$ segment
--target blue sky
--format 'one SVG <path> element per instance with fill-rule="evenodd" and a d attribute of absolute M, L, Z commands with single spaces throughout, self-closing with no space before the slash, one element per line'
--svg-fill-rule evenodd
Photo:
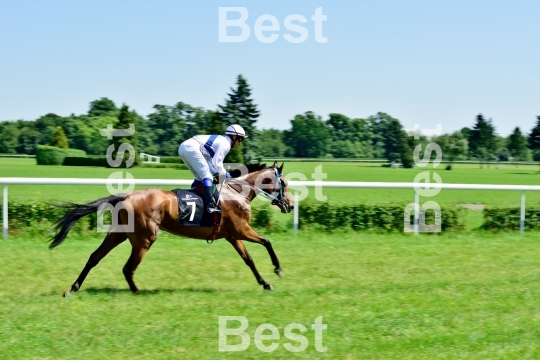
<path fill-rule="evenodd" d="M 172 105 L 179 101 L 213 110 L 222 103 L 238 74 L 243 74 L 252 87 L 254 98 L 261 112 L 258 127 L 288 129 L 295 114 L 311 110 L 325 118 L 333 111 L 352 117 L 366 117 L 381 111 L 399 119 L 407 129 L 419 123 L 421 128 L 433 128 L 440 122 L 444 133 L 471 126 L 478 112 L 493 120 L 499 134 L 507 136 L 516 125 L 529 132 L 540 113 L 540 1 L 528 1 L 310 1 L 122 1 L 14 1 L 0 0 L 0 120 L 33 119 L 50 112 L 63 115 L 86 113 L 90 101 L 107 96 L 119 104 L 126 103 L 143 115 L 148 115 L 155 104 Z M 251 36 L 243 43 L 222 43 L 218 41 L 218 7 L 245 7 L 249 14 L 246 24 L 251 27 Z M 259 42 L 253 32 L 257 17 L 271 13 L 280 23 L 279 39 L 269 44 Z M 291 13 L 306 16 L 307 41 L 296 44 L 287 42 L 282 35 L 290 32 L 282 24 Z M 328 19 L 322 24 L 327 43 L 317 43 L 311 16 L 319 6 Z M 236 35 L 240 30 L 231 28 L 229 35 Z"/>

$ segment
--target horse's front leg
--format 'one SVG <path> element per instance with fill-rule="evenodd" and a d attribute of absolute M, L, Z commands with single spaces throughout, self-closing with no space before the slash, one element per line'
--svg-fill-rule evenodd
<path fill-rule="evenodd" d="M 279 261 L 275 253 L 270 241 L 266 238 L 260 235 L 252 229 L 250 228 L 242 234 L 241 238 L 247 241 L 260 244 L 264 246 L 267 250 L 274 266 L 275 267 L 274 272 L 280 277 L 282 277 L 282 270 L 280 266 Z"/>
<path fill-rule="evenodd" d="M 245 246 L 242 241 L 243 240 L 238 240 L 231 237 L 227 237 L 227 239 L 236 250 L 245 262 L 247 266 L 249 266 L 253 273 L 258 283 L 263 286 L 264 290 L 273 290 L 272 286 L 263 279 L 256 268 L 254 263 Z"/>

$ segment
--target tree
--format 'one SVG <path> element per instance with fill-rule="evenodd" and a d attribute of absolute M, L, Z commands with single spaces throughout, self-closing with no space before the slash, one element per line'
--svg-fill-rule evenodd
<path fill-rule="evenodd" d="M 496 149 L 495 132 L 495 128 L 491 120 L 485 120 L 482 114 L 476 116 L 476 122 L 471 130 L 470 135 L 468 139 L 469 143 L 469 156 L 480 159 L 480 168 L 482 168 L 484 160 L 488 160 L 493 157 Z"/>
<path fill-rule="evenodd" d="M 535 126 L 532 130 L 528 138 L 529 147 L 533 152 L 533 157 L 535 161 L 539 161 L 539 166 L 540 164 L 540 116 L 537 117 L 537 122 Z"/>
<path fill-rule="evenodd" d="M 375 115 L 368 118 L 366 122 L 368 132 L 371 138 L 371 146 L 374 158 L 385 158 L 391 161 L 400 159 L 400 152 L 402 141 L 401 137 L 404 136 L 403 128 L 397 119 L 393 118 L 385 113 L 380 112 Z"/>
<path fill-rule="evenodd" d="M 73 125 L 68 120 L 65 124 L 66 130 L 66 134 L 72 146 L 86 151 L 88 154 L 95 155 L 102 155 L 106 154 L 107 149 L 111 142 L 105 137 L 100 134 L 99 129 L 106 129 L 110 124 L 113 128 L 119 119 L 117 117 L 107 116 L 100 116 L 90 117 L 86 115 L 83 115 L 73 119 Z M 73 127 L 81 123 L 85 124 L 79 128 L 80 130 L 76 136 L 73 135 L 72 131 L 76 131 Z M 85 147 L 80 147 L 73 145 L 78 143 L 82 145 L 85 144 Z"/>
<path fill-rule="evenodd" d="M 219 111 L 213 111 L 209 110 L 208 112 L 207 110 L 208 126 L 208 134 L 224 134 L 226 129 L 228 125 L 224 124 L 223 119 Z"/>
<path fill-rule="evenodd" d="M 25 154 L 34 155 L 36 150 L 36 146 L 40 144 L 41 135 L 40 132 L 35 129 L 35 123 L 29 123 L 24 125 L 19 134 L 17 153 Z"/>
<path fill-rule="evenodd" d="M 88 116 L 118 116 L 119 110 L 113 101 L 105 97 L 101 98 L 90 103 L 90 108 L 88 112 Z"/>
<path fill-rule="evenodd" d="M 467 158 L 468 148 L 468 141 L 464 135 L 463 131 L 457 131 L 451 134 L 443 134 L 431 140 L 440 146 L 443 155 L 443 159 L 450 162 L 448 169 L 451 169 L 452 163 L 457 160 L 464 160 Z"/>
<path fill-rule="evenodd" d="M 284 156 L 287 150 L 287 146 L 285 144 L 283 140 L 284 135 L 284 131 L 276 129 L 262 129 L 259 134 L 259 140 L 261 144 L 264 144 L 264 147 L 261 147 L 260 150 L 262 156 L 268 158 L 274 158 L 273 161 Z"/>
<path fill-rule="evenodd" d="M 229 97 L 226 101 L 225 105 L 219 105 L 221 115 L 227 125 L 238 124 L 243 127 L 248 138 L 242 143 L 244 159 L 247 163 L 259 157 L 258 153 L 257 132 L 256 125 L 257 119 L 260 115 L 259 111 L 251 98 L 251 90 L 246 80 L 242 75 L 238 75 L 236 85 L 236 89 L 231 88 L 231 93 L 228 94 Z"/>
<path fill-rule="evenodd" d="M 332 156 L 336 158 L 345 158 L 368 157 L 371 152 L 369 147 L 370 143 L 370 138 L 365 136 L 367 132 L 365 120 L 361 119 L 351 119 L 344 115 L 335 113 L 331 113 L 328 120 L 326 121 L 332 141 L 329 148 L 329 151 Z"/>
<path fill-rule="evenodd" d="M 69 146 L 68 139 L 64 131 L 61 126 L 57 126 L 54 131 L 51 143 L 51 146 L 67 149 Z"/>
<path fill-rule="evenodd" d="M 353 158 L 355 155 L 355 151 L 353 143 L 349 140 L 352 136 L 351 131 L 351 121 L 347 116 L 335 113 L 331 113 L 328 120 L 326 122 L 327 128 L 328 126 L 330 136 L 332 140 L 329 146 L 329 151 L 332 156 L 336 158 Z"/>
<path fill-rule="evenodd" d="M 45 115 L 38 118 L 33 124 L 34 129 L 40 134 L 38 142 L 40 144 L 51 144 L 53 136 L 57 126 L 62 126 L 63 118 L 53 113 L 49 113 Z"/>
<path fill-rule="evenodd" d="M 328 146 L 331 140 L 328 128 L 323 120 L 312 112 L 309 111 L 302 115 L 296 115 L 294 119 L 291 121 L 292 129 L 284 132 L 284 141 L 287 146 L 291 148 L 293 154 L 287 154 L 297 157 L 305 157 L 316 158 L 326 156 Z"/>
<path fill-rule="evenodd" d="M 460 131 L 462 135 L 463 135 L 465 139 L 469 139 L 471 135 L 471 129 L 468 127 L 463 127 Z"/>
<path fill-rule="evenodd" d="M 355 118 L 351 120 L 351 127 L 352 139 L 356 154 L 355 157 L 360 158 L 380 158 L 383 156 L 379 156 L 376 149 L 373 146 L 372 137 L 373 139 L 374 135 L 370 130 L 367 120 L 360 118 Z"/>
<path fill-rule="evenodd" d="M 184 139 L 187 139 L 199 134 L 209 134 L 209 118 L 206 110 L 198 107 L 194 107 L 187 104 L 182 103 L 178 103 L 175 110 L 179 116 L 185 119 Z"/>
<path fill-rule="evenodd" d="M 335 113 L 331 113 L 326 123 L 329 128 L 330 134 L 333 141 L 342 141 L 351 140 L 354 135 L 350 118 L 344 115 Z"/>
<path fill-rule="evenodd" d="M 495 149 L 494 153 L 496 157 L 497 161 L 508 161 L 511 155 L 507 147 L 507 139 L 501 136 L 496 135 L 494 139 L 495 147 Z"/>
<path fill-rule="evenodd" d="M 397 119 L 389 118 L 384 126 L 385 128 L 385 132 L 383 136 L 384 145 L 385 149 L 385 157 L 390 161 L 394 161 L 398 160 L 403 157 L 402 148 L 405 144 L 403 140 L 407 135 L 404 131 L 402 126 Z"/>
<path fill-rule="evenodd" d="M 181 142 L 185 140 L 185 136 L 184 132 L 186 121 L 184 114 L 177 107 L 173 107 L 162 105 L 155 105 L 153 113 L 149 114 L 146 123 L 148 130 L 146 135 L 144 152 L 154 155 L 161 155 L 178 156 L 178 148 Z"/>
<path fill-rule="evenodd" d="M 408 135 L 399 121 L 387 114 L 380 112 L 376 115 L 369 118 L 371 131 L 374 134 L 373 139 L 377 142 L 377 146 L 382 146 L 384 150 L 384 157 L 390 161 L 400 161 L 405 168 L 410 168 L 413 164 L 413 159 L 412 150 L 419 142 L 414 139 L 413 137 Z M 426 141 L 426 138 L 422 136 L 422 141 Z"/>
<path fill-rule="evenodd" d="M 16 122 L 0 122 L 0 153 L 14 154 L 17 153 L 17 148 L 19 145 L 18 138 L 19 140 L 20 131 L 18 127 Z"/>
<path fill-rule="evenodd" d="M 98 129 L 94 130 L 90 126 L 88 121 L 86 121 L 81 118 L 75 116 L 71 116 L 63 119 L 62 128 L 66 135 L 69 143 L 69 147 L 72 148 L 84 150 L 88 154 L 90 154 L 90 147 L 92 143 L 92 132 L 94 131 L 98 132 Z M 109 143 L 105 142 L 99 154 L 104 154 L 108 144 Z"/>
<path fill-rule="evenodd" d="M 138 146 L 137 122 L 136 113 L 129 111 L 129 107 L 124 104 L 121 108 L 119 113 L 118 120 L 113 128 L 118 129 L 129 129 L 131 124 L 135 125 L 135 130 L 134 134 L 130 136 L 120 137 L 113 137 L 112 143 L 115 147 L 112 155 L 113 160 L 117 158 L 117 154 L 120 147 L 123 143 L 131 144 L 134 150 L 134 156 L 131 158 L 134 160 L 134 164 L 138 164 L 139 158 L 137 151 Z M 131 156 L 129 151 L 124 151 L 123 157 L 122 166 L 127 166 L 126 162 Z"/>
<path fill-rule="evenodd" d="M 409 146 L 408 135 L 407 135 L 404 130 L 401 138 L 400 157 L 400 158 L 403 168 L 412 168 L 414 161 L 411 146 Z"/>
<path fill-rule="evenodd" d="M 519 127 L 516 127 L 508 139 L 507 148 L 511 156 L 518 161 L 527 157 L 527 139 L 523 135 Z M 516 167 L 518 165 L 516 161 Z"/>
<path fill-rule="evenodd" d="M 330 143 L 328 151 L 335 158 L 355 158 L 357 153 L 357 149 L 354 143 L 350 140 L 334 140 Z"/>

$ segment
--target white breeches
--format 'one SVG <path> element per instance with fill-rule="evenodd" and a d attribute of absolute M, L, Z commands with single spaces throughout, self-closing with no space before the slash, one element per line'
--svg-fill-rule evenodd
<path fill-rule="evenodd" d="M 210 169 L 211 164 L 211 160 L 207 160 L 200 151 L 201 145 L 197 140 L 193 139 L 188 139 L 179 146 L 178 153 L 188 168 L 192 173 L 195 177 L 195 179 L 201 181 L 205 178 L 212 179 L 213 176 Z"/>

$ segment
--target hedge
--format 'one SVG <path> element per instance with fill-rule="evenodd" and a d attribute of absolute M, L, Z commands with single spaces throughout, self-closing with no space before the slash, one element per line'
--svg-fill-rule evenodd
<path fill-rule="evenodd" d="M 260 228 L 265 228 L 270 229 L 274 227 L 274 223 L 272 217 L 274 210 L 269 204 L 263 203 L 262 205 L 256 206 L 252 206 L 252 216 L 251 225 Z"/>
<path fill-rule="evenodd" d="M 85 151 L 76 149 L 64 149 L 51 146 L 43 145 L 36 145 L 36 159 L 38 165 L 62 165 L 65 158 L 69 156 L 75 156 L 82 157 L 86 156 Z"/>
<path fill-rule="evenodd" d="M 300 228 L 316 227 L 325 231 L 331 231 L 341 228 L 349 228 L 356 231 L 371 230 L 390 232 L 403 232 L 403 217 L 405 204 L 369 204 L 334 206 L 327 203 L 318 204 L 302 203 L 300 207 Z M 11 228 L 20 228 L 27 227 L 37 223 L 50 224 L 61 218 L 66 210 L 48 203 L 28 203 L 10 202 L 8 214 Z M 466 209 L 458 206 L 441 206 L 442 218 L 441 231 L 456 231 L 463 230 L 465 226 Z M 253 206 L 252 226 L 276 231 L 287 230 L 281 225 L 275 223 L 272 217 L 276 210 L 268 204 L 264 206 Z M 93 230 L 96 226 L 96 214 L 93 213 L 80 223 L 79 228 Z M 426 224 L 432 224 L 434 220 L 434 211 L 428 211 L 426 215 Z M 536 212 L 540 217 L 540 208 Z"/>
<path fill-rule="evenodd" d="M 404 226 L 404 210 L 407 204 L 370 204 L 348 205 L 330 205 L 329 203 L 315 204 L 304 203 L 300 205 L 299 222 L 299 227 L 306 227 L 315 225 L 325 230 L 330 231 L 339 228 L 350 228 L 354 230 L 373 230 L 389 232 L 395 231 L 399 232 L 403 232 Z M 459 231 L 465 229 L 466 215 L 466 211 L 463 207 L 457 206 L 441 206 L 441 231 Z M 424 222 L 428 225 L 434 223 L 434 211 L 427 211 Z M 411 214 L 411 224 L 413 224 L 413 214 Z"/>
<path fill-rule="evenodd" d="M 520 230 L 520 215 L 521 211 L 520 207 L 514 206 L 489 206 L 484 209 L 484 223 L 483 228 L 490 231 L 513 230 Z M 525 221 L 524 226 L 525 230 L 540 229 L 540 206 L 529 206 L 525 208 Z"/>
<path fill-rule="evenodd" d="M 340 228 L 350 228 L 354 230 L 380 230 L 389 232 L 394 231 L 403 232 L 403 212 L 406 204 L 384 204 L 370 205 L 366 204 L 356 205 L 332 206 L 328 203 L 318 204 L 303 203 L 300 207 L 299 225 L 303 228 L 316 226 L 328 232 Z M 8 208 L 8 216 L 11 228 L 21 228 L 31 226 L 37 223 L 52 223 L 62 217 L 64 209 L 45 202 L 28 203 L 10 202 Z M 484 223 L 482 228 L 491 231 L 511 231 L 520 229 L 520 208 L 513 206 L 499 206 L 484 208 Z M 464 229 L 465 225 L 466 210 L 459 206 L 442 206 L 442 231 L 459 231 Z M 276 211 L 270 206 L 258 206 L 253 208 L 252 222 L 254 226 L 272 229 L 277 228 L 271 216 Z M 526 207 L 525 220 L 525 230 L 540 229 L 540 206 Z M 93 230 L 96 224 L 96 214 L 92 213 L 78 227 Z M 426 215 L 426 224 L 433 224 L 433 212 L 429 211 Z"/>
<path fill-rule="evenodd" d="M 55 222 L 62 218 L 66 211 L 66 209 L 53 202 L 52 203 L 42 202 L 29 203 L 17 202 L 10 202 L 8 208 L 8 217 L 10 229 L 23 229 L 28 227 L 41 226 L 50 226 Z M 80 230 L 95 230 L 97 225 L 97 213 L 95 212 L 80 219 L 75 225 L 75 229 Z M 110 223 L 111 219 L 111 212 L 105 212 L 103 219 L 104 223 Z"/>
<path fill-rule="evenodd" d="M 19 154 L 9 154 L 1 153 L 0 156 L 0 158 L 35 158 L 35 155 Z"/>
<path fill-rule="evenodd" d="M 93 157 L 66 157 L 64 160 L 62 165 L 67 166 L 89 166 L 104 167 L 108 167 L 106 156 L 95 156 Z"/>
<path fill-rule="evenodd" d="M 64 214 L 66 210 L 53 204 L 42 202 L 30 203 L 10 202 L 8 206 L 8 213 L 9 227 L 15 229 L 21 229 L 38 225 L 50 225 L 61 218 Z M 97 216 L 95 212 L 80 220 L 77 227 L 92 230 L 96 228 L 97 220 Z"/>
<path fill-rule="evenodd" d="M 182 159 L 178 156 L 160 156 L 160 163 L 164 163 L 179 164 L 183 164 L 183 163 Z"/>
<path fill-rule="evenodd" d="M 177 164 L 171 163 L 141 163 L 140 166 L 146 168 L 173 168 L 177 169 L 186 170 L 188 169 L 186 165 L 178 163 Z"/>
<path fill-rule="evenodd" d="M 105 167 L 112 168 L 108 163 L 106 155 L 93 155 L 95 156 L 75 157 L 65 157 L 63 164 L 65 166 L 90 166 Z M 116 167 L 121 168 L 126 168 L 126 161 L 123 160 L 121 164 Z M 130 167 L 133 167 L 139 165 L 135 160 Z"/>

